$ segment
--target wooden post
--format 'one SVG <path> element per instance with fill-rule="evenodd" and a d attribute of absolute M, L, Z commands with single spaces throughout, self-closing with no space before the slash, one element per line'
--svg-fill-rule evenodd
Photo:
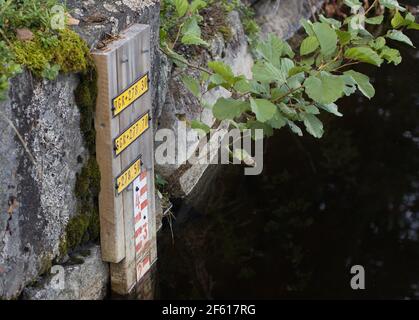
<path fill-rule="evenodd" d="M 119 35 L 118 39 L 110 43 L 104 48 L 92 53 L 97 66 L 99 87 L 95 126 L 97 134 L 97 157 L 102 176 L 99 203 L 101 226 L 101 243 L 103 260 L 111 263 L 111 289 L 118 294 L 129 294 L 137 282 L 143 278 L 157 258 L 154 180 L 153 131 L 151 118 L 150 71 L 150 26 L 135 24 Z"/>

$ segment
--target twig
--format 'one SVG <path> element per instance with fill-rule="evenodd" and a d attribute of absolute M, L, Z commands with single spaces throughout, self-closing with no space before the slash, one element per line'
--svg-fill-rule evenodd
<path fill-rule="evenodd" d="M 356 65 L 362 63 L 358 61 L 357 62 L 353 62 L 345 64 L 339 67 L 332 70 L 331 71 L 331 72 L 335 72 L 341 69 L 352 65 Z"/>
<path fill-rule="evenodd" d="M 0 28 L 0 33 L 10 47 L 13 47 L 11 42 L 10 41 L 7 37 L 3 30 Z"/>
<path fill-rule="evenodd" d="M 313 22 L 317 22 L 317 17 L 316 19 L 315 12 L 312 10 L 316 7 L 313 4 L 312 0 L 308 0 L 310 8 L 310 12 L 313 20 Z"/>
<path fill-rule="evenodd" d="M 273 100 L 273 102 L 277 102 L 282 100 L 293 93 L 305 87 L 303 86 L 305 85 L 302 85 L 298 87 L 291 90 L 285 94 Z"/>
<path fill-rule="evenodd" d="M 374 1 L 369 7 L 366 11 L 364 15 L 366 16 L 375 6 L 378 2 L 378 0 L 374 0 Z"/>
<path fill-rule="evenodd" d="M 161 48 L 158 49 L 165 54 L 167 56 L 172 59 L 180 62 L 186 65 L 191 68 L 204 72 L 210 75 L 214 75 L 215 74 L 211 71 L 207 69 L 191 64 L 188 62 L 178 58 L 169 54 Z"/>
<path fill-rule="evenodd" d="M 12 128 L 19 139 L 29 157 L 33 164 L 36 166 L 36 161 L 34 157 L 30 151 L 26 143 L 21 135 L 11 120 L 1 111 L 0 110 L 0 114 L 4 120 L 8 123 L 11 128 Z"/>
<path fill-rule="evenodd" d="M 172 50 L 174 49 L 176 45 L 178 40 L 179 40 L 182 28 L 183 28 L 184 23 L 182 23 L 179 27 L 179 28 L 174 41 L 171 48 Z"/>

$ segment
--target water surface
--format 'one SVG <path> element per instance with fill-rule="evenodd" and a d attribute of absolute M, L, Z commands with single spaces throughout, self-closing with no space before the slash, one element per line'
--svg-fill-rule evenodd
<path fill-rule="evenodd" d="M 391 66 L 361 70 L 371 75 L 378 93 L 371 102 L 359 95 L 343 100 L 339 109 L 346 115 L 342 118 L 323 116 L 326 132 L 324 139 L 318 140 L 308 136 L 299 138 L 286 130 L 281 130 L 267 142 L 264 173 L 256 177 L 245 177 L 240 166 L 223 166 L 214 179 L 206 185 L 208 189 L 201 199 L 190 203 L 178 202 L 174 211 L 178 218 L 174 225 L 174 244 L 167 222 L 159 236 L 158 287 L 158 298 L 189 299 L 237 298 L 276 299 L 299 298 L 388 298 L 392 299 L 419 298 L 419 84 L 418 51 L 403 47 L 404 62 L 397 67 Z M 350 267 L 359 264 L 366 269 L 366 291 L 353 291 L 350 287 Z M 419 37 L 417 33 L 413 37 L 415 44 L 419 47 Z"/>

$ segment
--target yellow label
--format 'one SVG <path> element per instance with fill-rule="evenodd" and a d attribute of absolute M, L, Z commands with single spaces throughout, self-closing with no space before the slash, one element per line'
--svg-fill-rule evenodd
<path fill-rule="evenodd" d="M 118 194 L 122 193 L 141 173 L 141 161 L 142 160 L 138 159 L 125 171 L 118 177 L 116 181 L 117 191 Z"/>
<path fill-rule="evenodd" d="M 115 140 L 115 150 L 116 156 L 120 155 L 123 151 L 144 133 L 149 127 L 149 114 L 147 113 L 138 120 L 129 128 L 118 137 Z"/>
<path fill-rule="evenodd" d="M 117 116 L 119 114 L 132 104 L 149 90 L 149 82 L 148 73 L 138 80 L 127 89 L 121 94 L 117 97 L 113 99 L 113 116 Z"/>

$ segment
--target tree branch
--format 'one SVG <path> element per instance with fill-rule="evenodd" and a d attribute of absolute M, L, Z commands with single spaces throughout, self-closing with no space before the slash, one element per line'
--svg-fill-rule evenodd
<path fill-rule="evenodd" d="M 210 75 L 214 75 L 214 73 L 213 72 L 209 70 L 192 64 L 188 62 L 178 58 L 172 55 L 171 55 L 165 51 L 161 48 L 158 49 L 165 54 L 167 56 L 172 59 L 182 63 L 193 69 L 195 69 L 206 73 Z"/>

